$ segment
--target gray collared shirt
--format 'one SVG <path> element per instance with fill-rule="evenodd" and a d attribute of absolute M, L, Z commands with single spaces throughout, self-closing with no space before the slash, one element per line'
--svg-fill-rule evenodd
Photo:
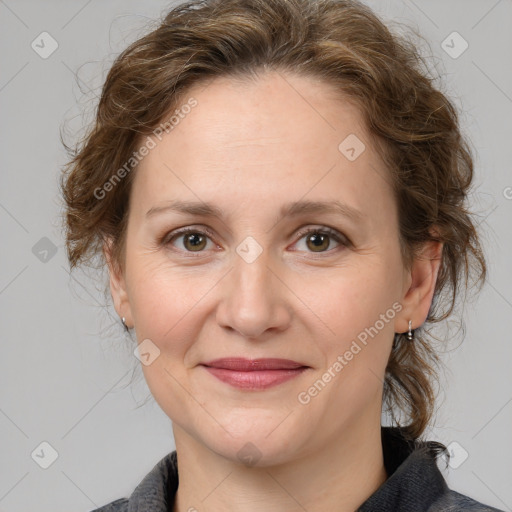
<path fill-rule="evenodd" d="M 398 427 L 382 427 L 383 456 L 388 478 L 357 510 L 357 512 L 459 512 L 463 511 L 484 512 L 503 512 L 498 509 L 487 506 L 448 488 L 445 480 L 436 463 L 436 458 L 442 451 L 443 446 L 435 442 L 406 441 Z M 175 495 L 178 488 L 178 475 L 177 452 L 173 451 L 162 458 L 136 488 L 129 498 L 121 498 L 91 512 L 172 512 Z"/>

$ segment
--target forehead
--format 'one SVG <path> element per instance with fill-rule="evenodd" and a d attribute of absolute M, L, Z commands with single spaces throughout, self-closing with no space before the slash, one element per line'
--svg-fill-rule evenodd
<path fill-rule="evenodd" d="M 303 155 L 307 153 L 318 159 L 318 154 L 328 149 L 328 154 L 338 156 L 338 144 L 346 135 L 353 133 L 371 143 L 365 129 L 362 115 L 358 107 L 346 98 L 340 100 L 340 94 L 330 85 L 313 78 L 286 74 L 274 71 L 256 77 L 244 78 L 219 77 L 210 82 L 191 88 L 182 100 L 183 105 L 192 96 L 197 102 L 197 106 L 183 118 L 173 131 L 179 133 L 175 138 L 175 143 L 187 149 L 195 147 L 194 158 L 212 160 L 211 155 L 224 156 L 226 151 L 233 156 L 247 152 L 247 147 L 261 147 L 260 156 L 268 155 L 268 161 L 276 159 L 276 155 L 284 156 L 286 150 L 293 148 L 300 149 Z"/>
<path fill-rule="evenodd" d="M 139 164 L 133 193 L 139 199 L 133 203 L 151 207 L 159 200 L 181 198 L 219 203 L 220 207 L 234 206 L 234 198 L 247 204 L 253 203 L 261 206 L 262 202 L 298 200 L 307 194 L 307 199 L 341 200 L 357 208 L 373 196 L 373 205 L 382 207 L 391 194 L 383 163 L 374 149 L 373 140 L 365 128 L 362 113 L 354 103 L 347 101 L 330 85 L 311 78 L 274 72 L 270 72 L 254 79 L 242 80 L 224 77 L 191 88 L 183 97 L 182 106 L 194 100 L 194 108 L 177 108 L 176 123 L 170 131 L 154 139 L 156 146 Z"/>

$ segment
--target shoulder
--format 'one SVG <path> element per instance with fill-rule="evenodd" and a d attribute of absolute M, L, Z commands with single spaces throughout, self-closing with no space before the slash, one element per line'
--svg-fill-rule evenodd
<path fill-rule="evenodd" d="M 97 509 L 93 510 L 89 512 L 127 512 L 128 508 L 128 504 L 129 500 L 126 498 L 121 498 L 116 500 Z"/>
<path fill-rule="evenodd" d="M 128 512 L 128 510 L 147 510 L 153 512 L 168 512 L 167 504 L 173 502 L 178 486 L 177 453 L 174 451 L 163 457 L 143 479 L 137 486 L 130 496 L 118 499 L 99 508 L 89 511 L 92 512 Z"/>
<path fill-rule="evenodd" d="M 441 496 L 429 507 L 427 512 L 463 512 L 467 511 L 476 512 L 504 512 L 500 510 L 483 504 L 465 495 L 459 493 L 453 490 L 448 490 Z"/>

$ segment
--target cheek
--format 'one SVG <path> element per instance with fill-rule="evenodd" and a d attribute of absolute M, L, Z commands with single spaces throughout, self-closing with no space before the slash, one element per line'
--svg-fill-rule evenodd
<path fill-rule="evenodd" d="M 312 276 L 302 280 L 302 287 L 308 290 L 305 294 L 305 302 L 318 319 L 319 326 L 323 324 L 327 332 L 333 337 L 346 341 L 354 338 L 365 329 L 375 324 L 379 319 L 381 314 L 386 315 L 387 310 L 392 309 L 387 315 L 387 319 L 394 317 L 395 311 L 391 308 L 398 297 L 397 280 L 393 278 L 393 273 L 390 266 L 381 263 L 356 267 L 336 269 L 323 277 Z"/>
<path fill-rule="evenodd" d="M 168 330 L 198 303 L 211 287 L 213 283 L 212 276 L 195 268 L 178 268 L 170 264 L 163 255 L 153 254 L 133 256 L 127 268 L 128 275 L 130 276 L 128 290 L 131 305 L 133 312 L 135 325 L 151 327 L 151 331 L 160 336 L 166 332 L 161 329 Z"/>
<path fill-rule="evenodd" d="M 355 268 L 339 273 L 340 278 L 325 281 L 325 294 L 316 293 L 312 298 L 315 302 L 312 308 L 327 326 L 324 330 L 328 336 L 316 336 L 318 349 L 322 352 L 324 363 L 322 380 L 329 380 L 328 389 L 323 400 L 341 405 L 348 410 L 358 410 L 369 401 L 378 399 L 384 377 L 394 335 L 394 319 L 402 307 L 398 301 L 397 282 L 392 276 L 394 267 L 382 263 L 364 266 L 364 270 Z"/>
<path fill-rule="evenodd" d="M 148 339 L 157 346 L 160 353 L 157 361 L 158 365 L 144 368 L 150 387 L 152 382 L 158 385 L 169 380 L 169 375 L 165 371 L 180 375 L 194 364 L 197 358 L 195 343 L 201 336 L 201 331 L 204 327 L 205 319 L 211 315 L 211 298 L 215 293 L 215 287 L 220 286 L 223 273 L 211 268 L 183 267 L 177 268 L 164 259 L 148 257 L 133 260 L 130 288 L 130 303 L 138 342 Z"/>
<path fill-rule="evenodd" d="M 323 298 L 316 294 L 316 311 L 329 329 L 329 335 L 325 337 L 317 336 L 318 345 L 324 357 L 323 379 L 329 380 L 329 390 L 324 397 L 325 401 L 340 404 L 349 411 L 361 409 L 368 401 L 378 399 L 390 352 L 394 333 L 394 320 L 402 305 L 397 300 L 396 286 L 388 277 L 385 266 L 374 266 L 372 271 L 369 266 L 364 274 L 353 273 L 349 276 L 330 283 Z"/>

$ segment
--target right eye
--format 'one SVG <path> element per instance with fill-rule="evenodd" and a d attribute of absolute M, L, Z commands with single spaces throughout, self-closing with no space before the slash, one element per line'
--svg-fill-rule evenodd
<path fill-rule="evenodd" d="M 207 245 L 209 239 L 211 243 L 212 233 L 206 230 L 202 230 L 197 228 L 188 227 L 179 229 L 170 233 L 164 237 L 163 244 L 176 246 L 174 242 L 181 239 L 180 244 L 184 252 L 203 252 L 203 250 Z"/>

